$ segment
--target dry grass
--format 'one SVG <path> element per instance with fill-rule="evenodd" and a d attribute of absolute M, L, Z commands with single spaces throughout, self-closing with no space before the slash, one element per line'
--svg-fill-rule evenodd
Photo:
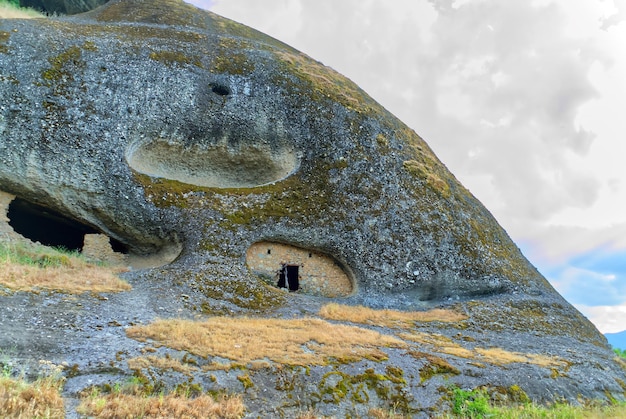
<path fill-rule="evenodd" d="M 319 316 L 332 320 L 345 321 L 383 327 L 396 328 L 412 328 L 416 322 L 457 322 L 467 319 L 466 315 L 451 310 L 437 309 L 421 312 L 406 312 L 394 310 L 377 310 L 361 306 L 350 306 L 331 303 L 322 307 L 319 312 Z"/>
<path fill-rule="evenodd" d="M 187 375 L 191 375 L 193 372 L 197 372 L 199 368 L 182 362 L 179 360 L 171 358 L 154 356 L 149 356 L 145 357 L 137 357 L 127 360 L 128 367 L 132 370 L 139 370 L 147 368 L 153 368 L 163 370 L 170 370 Z"/>
<path fill-rule="evenodd" d="M 480 348 L 475 348 L 475 352 L 485 359 L 484 360 L 493 364 L 502 365 L 513 363 L 525 363 L 537 365 L 543 367 L 563 367 L 568 366 L 566 362 L 556 357 L 548 356 L 539 354 L 535 354 L 512 352 L 499 348 L 490 348 L 486 349 Z"/>
<path fill-rule="evenodd" d="M 512 363 L 524 363 L 537 365 L 543 367 L 567 367 L 567 362 L 557 357 L 535 354 L 513 352 L 500 348 L 490 348 L 486 349 L 482 348 L 467 349 L 443 335 L 423 333 L 405 333 L 400 335 L 401 338 L 411 341 L 428 345 L 436 352 L 443 353 L 467 359 L 471 359 L 496 365 L 504 365 Z"/>
<path fill-rule="evenodd" d="M 38 289 L 56 290 L 71 293 L 94 292 L 118 292 L 131 290 L 131 286 L 116 275 L 126 270 L 126 268 L 101 266 L 90 263 L 78 255 L 43 246 L 29 246 L 21 244 L 0 243 L 0 284 L 14 290 L 23 291 L 34 291 Z"/>
<path fill-rule="evenodd" d="M 222 396 L 216 400 L 211 395 L 203 395 L 193 398 L 172 394 L 161 396 L 132 395 L 117 393 L 102 395 L 95 393 L 82 400 L 77 409 L 78 413 L 91 417 L 100 418 L 184 418 L 188 419 L 197 418 L 211 418 L 232 419 L 241 418 L 246 411 L 241 396 Z"/>
<path fill-rule="evenodd" d="M 110 269 L 96 266 L 72 267 L 61 267 L 43 268 L 11 264 L 0 264 L 3 270 L 0 276 L 0 284 L 12 289 L 20 291 L 34 291 L 38 289 L 55 290 L 72 293 L 93 292 L 97 293 L 106 292 L 116 292 L 127 291 L 132 288 L 129 284 L 117 277 Z"/>
<path fill-rule="evenodd" d="M 302 412 L 296 416 L 296 419 L 332 419 L 331 417 L 318 415 L 314 410 L 307 410 L 309 411 Z"/>
<path fill-rule="evenodd" d="M 399 336 L 402 338 L 411 341 L 428 345 L 432 347 L 435 352 L 443 353 L 463 358 L 467 358 L 471 359 L 476 357 L 477 355 L 473 350 L 467 349 L 445 336 L 439 334 L 435 334 L 418 332 L 412 333 L 404 333 Z"/>
<path fill-rule="evenodd" d="M 409 416 L 396 413 L 391 410 L 386 410 L 379 408 L 371 408 L 368 412 L 369 416 L 374 419 L 405 419 L 409 418 Z"/>
<path fill-rule="evenodd" d="M 216 356 L 242 363 L 267 360 L 278 363 L 292 365 L 323 365 L 333 358 L 346 362 L 364 359 L 387 359 L 380 347 L 406 347 L 406 343 L 396 338 L 358 327 L 332 324 L 318 319 L 275 319 L 214 317 L 201 322 L 180 319 L 160 320 L 148 325 L 128 328 L 126 332 L 129 337 L 139 340 L 151 339 L 173 349 L 184 350 L 203 357 Z"/>
<path fill-rule="evenodd" d="M 34 382 L 30 383 L 22 379 L 15 379 L 5 376 L 0 376 L 0 417 L 5 418 L 56 418 L 65 417 L 64 404 L 60 392 L 63 381 L 48 377 L 40 379 Z"/>
<path fill-rule="evenodd" d="M 286 51 L 275 51 L 276 56 L 284 62 L 289 64 L 293 71 L 312 83 L 313 87 L 322 94 L 331 96 L 336 100 L 350 108 L 358 109 L 364 107 L 364 94 L 356 85 L 334 70 L 316 61 L 301 53 L 294 53 Z M 338 90 L 337 86 L 343 87 Z"/>

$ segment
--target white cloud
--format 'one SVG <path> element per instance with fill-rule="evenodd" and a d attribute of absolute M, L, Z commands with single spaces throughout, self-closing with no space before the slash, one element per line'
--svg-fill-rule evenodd
<path fill-rule="evenodd" d="M 611 9 L 610 13 L 608 10 L 606 16 L 602 20 L 602 28 L 606 30 L 625 21 L 626 21 L 626 0 L 616 0 L 612 1 L 608 0 L 606 3 L 607 10 Z"/>
<path fill-rule="evenodd" d="M 530 230 L 526 233 L 527 239 L 521 240 L 526 255 L 537 264 L 541 272 L 552 267 L 565 266 L 568 260 L 600 248 L 607 252 L 626 249 L 626 223 L 591 228 L 584 226 L 584 216 L 578 225 L 565 225 L 561 224 L 547 225 L 529 225 Z"/>
<path fill-rule="evenodd" d="M 579 304 L 575 307 L 595 324 L 598 329 L 603 333 L 616 333 L 625 330 L 626 320 L 626 304 L 611 306 L 588 306 Z"/>

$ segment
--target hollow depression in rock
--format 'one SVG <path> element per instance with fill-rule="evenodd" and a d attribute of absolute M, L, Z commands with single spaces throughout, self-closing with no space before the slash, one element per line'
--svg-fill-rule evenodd
<path fill-rule="evenodd" d="M 150 176 L 164 178 L 198 186 L 224 188 L 249 188 L 274 182 L 285 178 L 294 172 L 299 164 L 295 151 L 285 146 L 273 147 L 266 145 L 241 145 L 233 148 L 223 144 L 211 146 L 187 146 L 160 140 L 140 144 L 129 149 L 126 156 L 129 166 L 139 172 Z"/>
<path fill-rule="evenodd" d="M 292 291 L 299 291 L 305 294 L 333 298 L 349 296 L 355 292 L 355 283 L 344 266 L 332 256 L 312 249 L 307 249 L 283 243 L 261 241 L 255 243 L 249 247 L 246 253 L 246 262 L 252 272 L 265 280 L 269 284 Z"/>

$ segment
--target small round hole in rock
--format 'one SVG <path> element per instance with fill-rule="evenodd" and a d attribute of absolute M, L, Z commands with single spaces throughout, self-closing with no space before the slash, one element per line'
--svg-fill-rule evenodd
<path fill-rule="evenodd" d="M 221 84 L 210 84 L 212 92 L 218 95 L 222 96 L 226 96 L 230 94 L 231 92 L 229 87 Z"/>

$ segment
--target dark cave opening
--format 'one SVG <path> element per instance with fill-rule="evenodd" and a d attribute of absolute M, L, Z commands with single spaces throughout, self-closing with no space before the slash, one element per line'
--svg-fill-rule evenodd
<path fill-rule="evenodd" d="M 297 265 L 289 265 L 286 267 L 287 271 L 287 276 L 286 274 L 288 286 L 290 291 L 297 291 L 299 288 L 299 266 Z"/>
<path fill-rule="evenodd" d="M 82 251 L 84 243 L 85 234 L 101 233 L 98 230 L 41 205 L 35 204 L 20 198 L 16 198 L 9 204 L 7 215 L 9 219 L 9 224 L 15 232 L 31 240 L 47 246 L 61 247 L 68 250 L 77 251 Z M 128 253 L 127 246 L 116 240 L 110 238 L 110 244 L 115 252 Z"/>
<path fill-rule="evenodd" d="M 299 287 L 299 265 L 291 265 L 283 264 L 279 273 L 279 280 L 277 284 L 278 288 L 287 288 L 291 291 L 298 291 Z"/>

